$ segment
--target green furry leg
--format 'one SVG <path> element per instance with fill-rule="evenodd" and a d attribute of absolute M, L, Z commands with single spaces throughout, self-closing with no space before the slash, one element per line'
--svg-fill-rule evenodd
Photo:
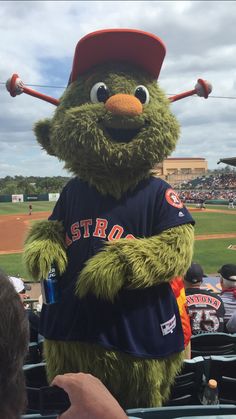
<path fill-rule="evenodd" d="M 151 360 L 136 358 L 117 352 L 106 350 L 96 345 L 90 345 L 85 343 L 73 342 L 60 342 L 45 340 L 45 355 L 47 363 L 47 371 L 49 382 L 51 382 L 55 375 L 70 372 L 81 372 L 90 373 L 101 379 L 124 409 L 140 407 L 151 407 L 160 406 L 167 400 L 176 375 L 180 371 L 183 359 L 183 353 L 173 355 L 168 358 L 159 360 Z"/>
<path fill-rule="evenodd" d="M 165 376 L 168 380 L 168 386 L 164 380 L 161 388 L 162 400 L 162 404 L 168 401 L 170 395 L 171 389 L 174 384 L 175 378 L 178 373 L 180 373 L 183 366 L 183 362 L 185 358 L 185 351 L 180 353 L 173 356 L 165 361 L 165 366 L 166 370 L 165 371 Z"/>

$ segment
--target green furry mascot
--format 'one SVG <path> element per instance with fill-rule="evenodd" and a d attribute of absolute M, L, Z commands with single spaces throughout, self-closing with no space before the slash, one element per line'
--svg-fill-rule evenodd
<path fill-rule="evenodd" d="M 161 40 L 154 35 L 136 30 L 115 29 L 94 32 L 81 39 L 76 47 L 72 71 L 67 89 L 59 101 L 51 102 L 58 105 L 53 118 L 38 122 L 35 127 L 36 139 L 48 153 L 58 157 L 75 176 L 64 188 L 48 221 L 37 222 L 31 229 L 25 243 L 24 260 L 31 276 L 36 280 L 47 278 L 51 265 L 55 263 L 60 275 L 59 281 L 60 297 L 57 303 L 43 305 L 41 317 L 41 333 L 45 338 L 45 354 L 49 381 L 57 374 L 81 371 L 91 373 L 101 379 L 124 408 L 160 406 L 168 397 L 170 388 L 183 360 L 184 338 L 178 306 L 170 285 L 170 280 L 185 273 L 192 260 L 194 234 L 193 227 L 194 221 L 178 196 L 166 182 L 151 175 L 151 170 L 156 163 L 161 162 L 174 150 L 179 134 L 179 125 L 170 110 L 170 101 L 161 90 L 156 82 L 165 56 L 165 47 Z M 205 93 L 199 95 L 207 95 L 204 82 L 199 80 Z"/>

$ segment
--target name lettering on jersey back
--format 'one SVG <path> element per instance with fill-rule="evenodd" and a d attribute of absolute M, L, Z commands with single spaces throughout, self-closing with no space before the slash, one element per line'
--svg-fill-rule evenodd
<path fill-rule="evenodd" d="M 120 239 L 121 238 L 132 239 L 136 238 L 131 234 L 124 234 L 124 228 L 120 225 L 116 224 L 110 227 L 107 219 L 96 218 L 95 222 L 95 226 L 93 226 L 93 219 L 87 219 L 78 221 L 72 224 L 70 228 L 70 232 L 66 233 L 66 243 L 69 247 L 72 243 L 81 239 L 85 239 L 91 237 L 91 236 L 103 239 L 107 239 L 109 241 Z"/>
<path fill-rule="evenodd" d="M 199 294 L 194 294 L 186 296 L 188 306 L 195 305 L 209 305 L 217 309 L 220 307 L 221 303 L 218 299 L 214 297 L 209 295 Z"/>

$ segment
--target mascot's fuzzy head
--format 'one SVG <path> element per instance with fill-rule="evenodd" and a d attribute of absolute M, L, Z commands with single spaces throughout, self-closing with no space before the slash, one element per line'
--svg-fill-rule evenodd
<path fill-rule="evenodd" d="M 84 37 L 78 42 L 75 52 L 72 70 L 68 86 L 64 94 L 58 102 L 58 106 L 53 119 L 40 121 L 36 124 L 35 129 L 37 140 L 47 152 L 65 162 L 65 167 L 77 176 L 93 185 L 103 194 L 109 194 L 118 198 L 129 189 L 135 187 L 138 182 L 149 175 L 150 171 L 156 163 L 160 162 L 174 150 L 179 134 L 179 125 L 170 110 L 170 101 L 158 86 L 157 81 L 165 55 L 165 47 L 163 43 L 158 37 L 142 31 L 126 29 L 113 29 L 94 32 Z"/>

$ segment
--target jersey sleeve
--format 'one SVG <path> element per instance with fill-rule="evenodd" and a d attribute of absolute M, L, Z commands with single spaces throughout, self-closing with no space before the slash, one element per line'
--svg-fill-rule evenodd
<path fill-rule="evenodd" d="M 185 224 L 190 224 L 194 225 L 195 222 L 188 210 L 172 187 L 167 183 L 163 181 L 160 186 L 157 192 L 156 200 L 155 213 L 154 229 L 154 233 L 157 234 L 169 228 L 179 226 Z"/>

